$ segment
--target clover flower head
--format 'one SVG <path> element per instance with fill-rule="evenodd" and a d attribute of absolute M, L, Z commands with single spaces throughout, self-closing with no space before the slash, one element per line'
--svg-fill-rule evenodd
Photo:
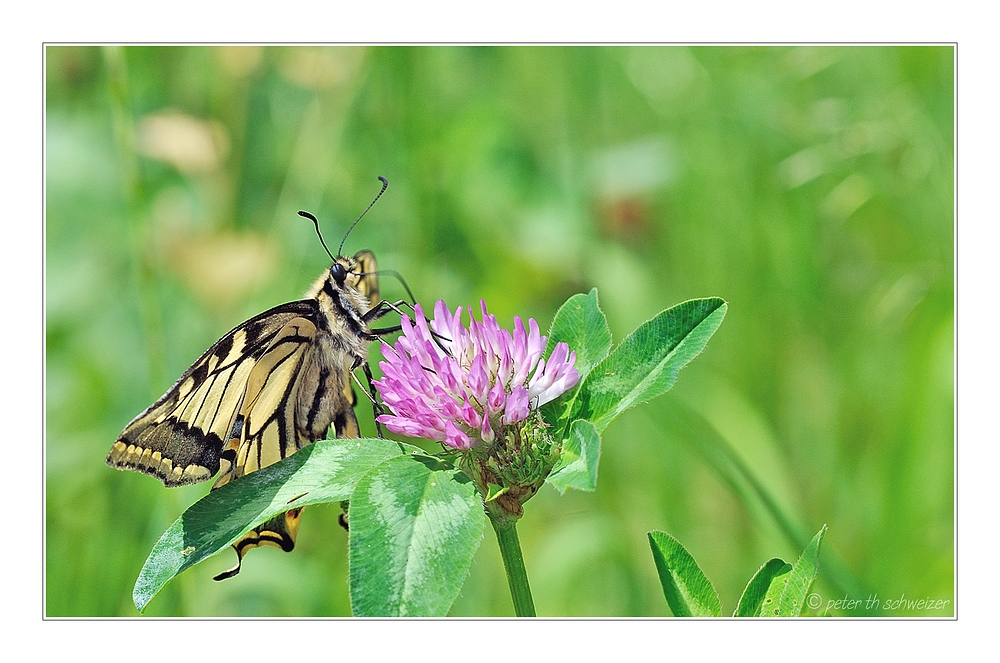
<path fill-rule="evenodd" d="M 414 306 L 414 322 L 404 315 L 401 323 L 403 334 L 394 345 L 383 344 L 383 379 L 374 382 L 391 414 L 382 414 L 376 419 L 394 433 L 436 440 L 456 449 L 467 450 L 479 442 L 492 443 L 500 430 L 523 421 L 542 405 L 555 399 L 578 383 L 580 377 L 574 365 L 576 356 L 565 343 L 558 343 L 547 360 L 541 357 L 547 338 L 540 335 L 536 321 L 529 318 L 527 330 L 520 317 L 514 317 L 514 332 L 500 328 L 495 316 L 488 314 L 485 302 L 481 300 L 481 320 L 475 320 L 469 308 L 469 327 L 462 324 L 462 306 L 452 313 L 440 299 L 435 305 L 434 318 L 429 325 L 419 305 Z"/>

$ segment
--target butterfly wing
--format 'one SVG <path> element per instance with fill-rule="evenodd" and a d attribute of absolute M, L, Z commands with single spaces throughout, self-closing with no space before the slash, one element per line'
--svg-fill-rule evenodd
<path fill-rule="evenodd" d="M 316 301 L 304 300 L 279 306 L 252 318 L 233 329 L 207 350 L 163 396 L 126 426 L 109 453 L 106 461 L 113 467 L 138 471 L 157 477 L 168 487 L 204 481 L 218 472 L 222 459 L 224 441 L 230 438 L 239 413 L 243 407 L 247 384 L 257 362 L 263 356 L 275 337 L 292 318 L 314 318 L 317 313 Z"/>
<path fill-rule="evenodd" d="M 279 461 L 312 441 L 299 434 L 296 424 L 296 404 L 300 378 L 316 338 L 317 325 L 307 318 L 295 317 L 288 321 L 273 338 L 248 375 L 241 407 L 221 459 L 222 471 L 212 488 L 219 488 L 234 479 Z"/>
<path fill-rule="evenodd" d="M 368 298 L 371 306 L 373 306 L 380 300 L 380 294 L 377 276 L 377 266 L 374 255 L 371 251 L 363 250 L 355 254 L 354 259 L 357 264 L 357 269 L 361 276 L 357 287 L 360 292 Z"/>

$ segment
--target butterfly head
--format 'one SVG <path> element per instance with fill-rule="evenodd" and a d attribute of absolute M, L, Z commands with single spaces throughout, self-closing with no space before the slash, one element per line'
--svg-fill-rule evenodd
<path fill-rule="evenodd" d="M 349 273 L 353 271 L 343 264 L 347 260 L 341 258 L 330 267 L 330 276 L 339 286 L 343 286 Z"/>
<path fill-rule="evenodd" d="M 362 280 L 375 279 L 375 265 L 373 253 L 365 249 L 352 256 L 339 256 L 329 268 L 327 278 L 333 281 L 338 289 L 351 288 L 358 288 Z"/>

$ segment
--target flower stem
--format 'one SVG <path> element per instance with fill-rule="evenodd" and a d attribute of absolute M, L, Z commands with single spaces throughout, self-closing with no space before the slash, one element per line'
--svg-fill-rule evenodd
<path fill-rule="evenodd" d="M 495 517 L 488 511 L 489 518 L 496 533 L 508 581 L 516 616 L 521 617 L 535 617 L 535 612 L 516 529 L 516 520 Z"/>

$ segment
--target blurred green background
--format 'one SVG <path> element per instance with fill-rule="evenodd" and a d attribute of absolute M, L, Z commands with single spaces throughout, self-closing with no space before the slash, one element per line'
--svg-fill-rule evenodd
<path fill-rule="evenodd" d="M 517 315 L 535 317 L 544 330 L 565 298 L 596 286 L 616 341 L 666 307 L 692 297 L 721 296 L 730 303 L 724 325 L 668 394 L 628 412 L 605 431 L 597 492 L 560 494 L 548 487 L 529 503 L 519 531 L 539 616 L 669 616 L 645 535 L 650 528 L 670 531 L 694 554 L 731 613 L 748 578 L 771 556 L 793 561 L 822 523 L 829 525 L 816 592 L 824 599 L 945 599 L 947 609 L 833 610 L 834 614 L 954 615 L 953 48 L 945 47 L 48 47 L 46 51 L 46 611 L 49 616 L 132 615 L 131 586 L 155 540 L 209 485 L 167 489 L 151 477 L 111 470 L 103 460 L 124 425 L 164 391 L 204 349 L 235 324 L 273 305 L 298 298 L 329 261 L 299 208 L 317 213 L 332 247 L 388 177 L 389 191 L 350 236 L 343 250 L 373 249 L 381 267 L 400 271 L 425 306 L 442 297 L 452 306 L 485 300 L 505 326 Z M 149 606 L 146 615 L 349 615 L 345 536 L 333 506 L 306 509 L 296 551 L 256 550 L 233 581 L 210 580 L 235 561 L 229 550 L 175 579 Z M 452 616 L 513 615 L 495 538 L 489 528 Z M 385 296 L 405 296 L 397 282 L 383 278 Z M 360 407 L 363 431 L 373 433 L 370 408 Z"/>

